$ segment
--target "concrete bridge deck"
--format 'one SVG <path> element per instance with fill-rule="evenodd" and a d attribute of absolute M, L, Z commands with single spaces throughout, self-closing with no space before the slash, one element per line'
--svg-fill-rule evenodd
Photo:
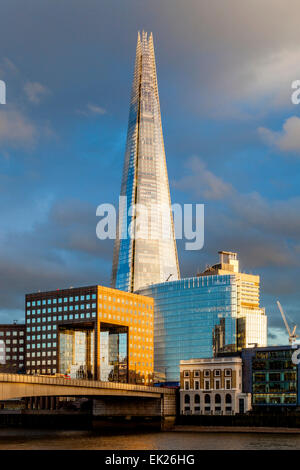
<path fill-rule="evenodd" d="M 42 396 L 92 396 L 96 397 L 103 396 L 115 396 L 153 398 L 160 398 L 165 395 L 173 396 L 175 392 L 171 389 L 145 386 L 143 385 L 96 381 L 92 380 L 68 379 L 59 377 L 39 376 L 15 374 L 0 374 L 0 400 L 5 400 L 15 398 Z"/>

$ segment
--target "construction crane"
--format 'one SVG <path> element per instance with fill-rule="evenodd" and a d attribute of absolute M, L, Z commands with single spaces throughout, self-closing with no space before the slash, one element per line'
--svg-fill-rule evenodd
<path fill-rule="evenodd" d="M 285 325 L 289 336 L 289 342 L 292 346 L 293 344 L 299 336 L 297 334 L 296 336 L 296 331 L 297 325 L 295 325 L 292 331 L 291 331 L 287 322 L 286 317 L 283 310 L 281 305 L 279 301 L 277 301 L 277 304 L 279 309 Z"/>

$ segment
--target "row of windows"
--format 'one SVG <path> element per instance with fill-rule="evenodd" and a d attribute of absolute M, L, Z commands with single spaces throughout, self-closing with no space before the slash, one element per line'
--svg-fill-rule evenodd
<path fill-rule="evenodd" d="M 57 343 L 55 342 L 51 343 L 33 343 L 29 345 L 26 346 L 28 350 L 29 349 L 31 348 L 33 349 L 37 348 L 38 349 L 45 349 L 46 347 L 49 348 L 55 348 L 57 347 Z"/>
<path fill-rule="evenodd" d="M 75 302 L 82 301 L 95 300 L 96 298 L 96 294 L 88 294 L 86 295 L 74 296 L 59 298 L 52 298 L 39 300 L 27 301 L 26 305 L 28 306 L 26 307 L 32 307 L 44 305 L 61 304 L 59 303 Z"/>
<path fill-rule="evenodd" d="M 78 319 L 91 318 L 96 318 L 96 312 L 92 312 L 92 313 L 87 312 L 87 313 L 76 314 L 64 315 L 54 316 L 30 318 L 27 319 L 27 323 L 40 323 L 53 322 L 71 319 Z"/>
<path fill-rule="evenodd" d="M 110 314 L 104 313 L 100 313 L 99 316 L 101 318 L 106 318 L 115 320 L 120 321 L 127 321 L 127 322 L 141 325 L 150 326 L 150 327 L 153 326 L 152 322 L 150 322 L 138 319 L 134 318 L 136 319 L 131 318 L 127 319 L 124 317 L 122 317 Z"/>
<path fill-rule="evenodd" d="M 184 397 L 184 403 L 186 404 L 190 404 L 191 400 L 191 396 L 189 394 L 185 394 Z M 204 403 L 209 404 L 211 403 L 211 397 L 209 394 L 205 394 L 204 397 Z M 230 404 L 232 403 L 232 398 L 231 394 L 226 394 L 225 399 L 225 403 Z M 214 402 L 220 404 L 222 400 L 220 394 L 216 394 L 214 398 Z M 194 397 L 194 403 L 199 404 L 200 402 L 200 396 L 199 394 L 195 394 Z"/>
<path fill-rule="evenodd" d="M 56 374 L 56 368 L 52 369 L 48 368 L 49 369 L 44 369 L 30 370 L 32 371 L 28 370 L 27 369 L 27 374 L 33 373 L 34 374 Z"/>
<path fill-rule="evenodd" d="M 140 316 L 145 316 L 148 318 L 152 318 L 153 314 L 151 313 L 147 313 L 143 311 L 139 311 L 121 307 L 118 307 L 99 303 L 99 309 L 104 310 L 110 310 L 117 311 L 128 314 L 132 314 Z"/>
<path fill-rule="evenodd" d="M 23 330 L 17 331 L 12 331 L 12 332 L 8 330 L 6 331 L 0 331 L 0 337 L 7 336 L 17 336 L 19 333 L 19 336 L 23 336 L 24 335 L 24 331 Z"/>
<path fill-rule="evenodd" d="M 6 353 L 9 352 L 20 352 L 18 353 L 24 352 L 24 348 L 23 347 L 21 348 L 13 347 L 15 348 L 6 347 L 3 345 L 2 347 L 0 343 L 0 353 L 5 351 Z"/>
<path fill-rule="evenodd" d="M 74 311 L 83 310 L 88 310 L 92 308 L 96 308 L 96 304 L 94 303 L 92 304 L 77 304 L 73 306 L 55 307 L 50 308 L 37 309 L 27 310 L 27 316 L 32 315 L 38 315 L 50 313 L 64 312 L 71 311 L 76 310 Z"/>
<path fill-rule="evenodd" d="M 213 388 L 211 385 L 210 380 L 204 380 L 204 390 L 212 390 Z M 218 379 L 214 381 L 214 388 L 217 390 L 221 389 L 221 381 Z M 225 382 L 225 388 L 226 390 L 230 390 L 231 388 L 231 379 L 226 379 Z M 190 390 L 190 382 L 189 380 L 185 380 L 184 383 L 184 389 L 186 390 Z M 199 380 L 195 380 L 194 383 L 194 388 L 195 390 L 199 390 L 200 388 L 200 382 Z"/>
<path fill-rule="evenodd" d="M 40 326 L 34 327 L 36 326 L 28 327 L 26 329 L 27 333 L 34 332 L 38 331 L 36 332 L 44 331 L 48 330 L 48 331 L 52 329 L 52 330 L 56 330 L 57 329 L 57 325 L 52 325 L 48 324 L 46 327 L 46 325 Z"/>
<path fill-rule="evenodd" d="M 212 373 L 216 377 L 221 376 L 221 371 L 220 369 L 208 370 L 210 369 L 205 369 L 204 372 L 204 377 L 210 377 Z M 193 373 L 194 377 L 200 377 L 200 370 L 194 370 Z M 192 371 L 184 371 L 184 377 L 187 377 L 192 376 Z M 230 370 L 232 369 L 225 369 L 225 376 L 231 376 L 232 371 Z"/>
<path fill-rule="evenodd" d="M 39 361 L 26 361 L 26 365 L 28 366 L 32 366 L 47 365 L 56 365 L 56 361 L 55 359 L 51 360 L 48 359 L 47 361 L 45 360 Z"/>
<path fill-rule="evenodd" d="M 5 344 L 7 345 L 8 344 L 14 344 L 16 345 L 23 344 L 24 342 L 23 338 L 22 340 L 18 340 L 14 339 L 15 340 L 6 339 L 4 340 L 0 340 L 0 346 Z"/>
<path fill-rule="evenodd" d="M 51 334 L 51 333 L 40 335 L 31 335 L 33 336 L 28 335 L 27 337 L 27 341 L 31 341 L 49 339 L 56 339 L 57 335 L 56 333 Z"/>
<path fill-rule="evenodd" d="M 128 305 L 132 305 L 137 306 L 140 308 L 144 308 L 152 310 L 152 305 L 138 303 L 135 301 L 130 300 L 130 302 L 127 298 L 126 300 L 122 298 L 123 299 L 113 297 L 113 298 L 110 296 L 99 294 L 99 299 L 101 299 L 116 302 L 117 300 L 117 303 L 122 303 Z"/>
<path fill-rule="evenodd" d="M 13 355 L 14 356 L 9 355 L 1 356 L 0 354 L 0 361 L 5 359 L 6 361 L 15 360 L 13 361 L 23 360 L 24 358 L 23 356 L 19 356 Z"/>
<path fill-rule="evenodd" d="M 56 356 L 56 351 L 54 350 L 47 350 L 49 351 L 45 351 L 39 352 L 41 351 L 33 352 L 27 352 L 27 355 L 25 356 L 34 358 L 37 357 L 44 357 L 49 356 L 49 358 L 52 354 L 52 356 Z"/>
<path fill-rule="evenodd" d="M 74 296 L 59 298 L 52 298 L 39 300 L 27 301 L 26 304 L 27 307 L 32 307 L 44 305 L 53 305 L 63 303 L 70 303 L 74 302 L 83 301 L 96 300 L 97 297 L 96 294 L 88 294 L 86 295 Z M 99 299 L 103 299 L 106 300 L 120 303 L 120 302 L 124 304 L 137 306 L 141 308 L 146 308 L 152 310 L 152 305 L 138 303 L 134 301 L 126 299 L 126 300 L 105 295 L 99 294 Z"/>

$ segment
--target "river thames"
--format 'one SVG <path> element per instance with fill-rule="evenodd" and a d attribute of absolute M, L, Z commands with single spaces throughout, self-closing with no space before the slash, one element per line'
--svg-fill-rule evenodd
<path fill-rule="evenodd" d="M 7 450 L 132 450 L 279 450 L 291 450 L 300 449 L 300 434 L 280 433 L 266 433 L 206 432 L 160 432 L 126 433 L 103 434 L 91 431 L 60 431 L 28 429 L 0 428 L 0 450 Z"/>

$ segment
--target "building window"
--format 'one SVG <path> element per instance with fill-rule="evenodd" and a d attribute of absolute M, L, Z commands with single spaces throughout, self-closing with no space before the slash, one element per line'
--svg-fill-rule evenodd
<path fill-rule="evenodd" d="M 198 370 L 199 371 L 194 371 L 194 376 L 196 377 L 200 377 L 200 371 Z"/>
<path fill-rule="evenodd" d="M 215 381 L 215 389 L 218 390 L 220 389 L 220 380 L 218 379 L 216 380 Z"/>
<path fill-rule="evenodd" d="M 185 394 L 184 401 L 185 404 L 190 404 L 190 396 L 187 394 Z"/>
<path fill-rule="evenodd" d="M 194 403 L 196 404 L 200 404 L 200 395 L 198 394 L 196 394 L 194 398 Z"/>
<path fill-rule="evenodd" d="M 205 390 L 209 390 L 210 388 L 210 381 L 209 380 L 205 380 L 204 385 Z"/>
<path fill-rule="evenodd" d="M 225 384 L 225 386 L 226 390 L 232 389 L 231 388 L 231 380 L 230 379 L 226 379 Z"/>
<path fill-rule="evenodd" d="M 204 373 L 204 377 L 210 377 L 210 370 L 205 370 Z"/>
<path fill-rule="evenodd" d="M 218 370 L 214 370 L 214 376 L 219 377 L 220 375 L 220 369 L 216 369 Z"/>
<path fill-rule="evenodd" d="M 195 380 L 194 382 L 194 386 L 195 390 L 199 390 L 200 386 L 199 387 L 200 383 L 199 385 L 199 380 Z"/>
<path fill-rule="evenodd" d="M 215 397 L 215 404 L 221 404 L 221 398 L 220 394 L 216 394 Z"/>
<path fill-rule="evenodd" d="M 226 404 L 231 404 L 232 402 L 232 398 L 230 394 L 226 394 L 225 401 Z"/>
<path fill-rule="evenodd" d="M 210 404 L 211 401 L 210 396 L 209 394 L 205 394 L 204 400 L 205 404 Z"/>
<path fill-rule="evenodd" d="M 225 376 L 231 376 L 231 369 L 225 369 Z"/>
<path fill-rule="evenodd" d="M 184 388 L 185 390 L 189 390 L 189 381 L 185 381 L 184 384 Z"/>

